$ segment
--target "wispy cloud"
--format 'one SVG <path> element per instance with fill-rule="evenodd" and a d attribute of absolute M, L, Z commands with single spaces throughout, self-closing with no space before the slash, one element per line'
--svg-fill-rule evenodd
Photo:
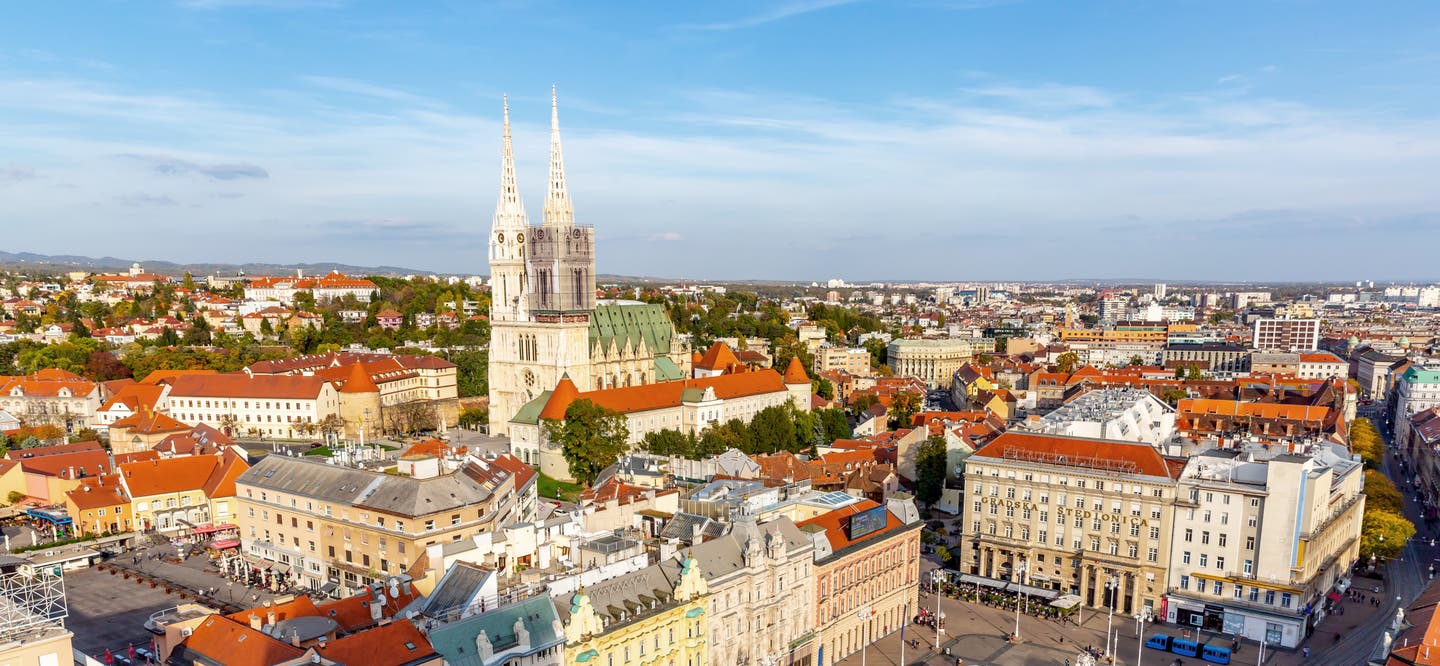
<path fill-rule="evenodd" d="M 347 78 L 309 75 L 301 77 L 301 80 L 314 87 L 342 93 L 430 107 L 443 106 L 439 101 L 401 90 Z"/>
<path fill-rule="evenodd" d="M 269 179 L 268 171 L 257 165 L 242 163 L 218 163 L 204 164 L 168 156 L 154 155 L 121 154 L 123 158 L 139 161 L 148 165 L 154 173 L 164 175 L 198 175 L 217 180 Z"/>
<path fill-rule="evenodd" d="M 682 29 L 712 31 L 722 31 L 749 28 L 809 13 L 854 3 L 860 0 L 793 0 L 780 3 L 763 12 L 730 21 L 702 24 L 688 24 L 677 26 Z"/>
<path fill-rule="evenodd" d="M 1007 85 L 967 88 L 961 90 L 965 93 L 986 98 L 997 98 L 1004 101 L 1031 107 L 1088 107 L 1101 108 L 1114 106 L 1116 100 L 1112 95 L 1096 88 L 1085 86 L 1050 84 L 1031 86 Z"/>
<path fill-rule="evenodd" d="M 0 184 L 32 180 L 37 177 L 35 170 L 31 168 L 12 166 L 0 167 Z"/>
<path fill-rule="evenodd" d="M 178 205 L 177 201 L 167 195 L 154 195 L 143 193 L 136 193 L 134 194 L 114 196 L 114 200 L 121 205 L 132 207 L 169 207 Z"/>
<path fill-rule="evenodd" d="M 1440 121 L 1324 108 L 1288 100 L 1200 91 L 1170 97 L 1066 83 L 1021 83 L 996 76 L 972 88 L 927 96 L 879 95 L 862 103 L 757 90 L 692 90 L 676 96 L 659 121 L 566 132 L 566 158 L 578 215 L 600 231 L 600 270 L 630 274 L 807 279 L 857 265 L 875 278 L 929 277 L 1007 279 L 1048 277 L 1001 258 L 1007 249 L 1036 253 L 1025 266 L 1085 264 L 1183 278 L 1205 277 L 1213 269 L 1202 263 L 1178 269 L 1167 235 L 1191 228 L 1184 251 L 1218 253 L 1303 227 L 1305 217 L 1342 230 L 1349 219 L 1376 220 L 1370 228 L 1408 228 L 1416 241 L 1395 249 L 1394 267 L 1426 267 L 1424 249 L 1440 241 L 1440 225 L 1432 225 L 1440 200 L 1428 176 L 1440 168 Z M 398 99 L 382 113 L 324 104 L 271 111 L 224 103 L 202 91 L 160 94 L 72 81 L 0 82 L 0 113 L 18 107 L 17 122 L 0 125 L 0 143 L 25 166 L 44 165 L 44 185 L 7 188 L 6 219 L 16 228 L 7 243 L 54 252 L 45 220 L 77 219 L 73 252 L 104 239 L 100 252 L 139 252 L 163 241 L 183 255 L 197 234 L 192 203 L 205 203 L 205 239 L 237 259 L 288 259 L 271 238 L 289 234 L 345 262 L 484 272 L 483 244 L 498 175 L 498 108 L 475 114 Z M 1319 276 L 1349 265 L 1334 235 L 1296 233 L 1291 255 L 1237 264 L 1236 279 Z M 544 193 L 548 108 L 518 113 L 512 104 L 521 186 L 535 220 Z M 1141 254 L 1092 231 L 1124 224 L 1160 251 Z M 959 275 L 945 248 L 985 235 L 987 247 Z M 244 180 L 218 177 L 256 165 L 282 177 L 228 199 Z M 926 237 L 941 241 L 907 244 L 903 261 L 876 262 L 876 250 Z M 156 232 L 135 240 L 103 233 L 124 224 L 143 224 Z M 703 243 L 704 255 L 654 251 L 664 244 Z M 1234 219 L 1223 234 L 1203 221 Z M 114 155 L 145 156 L 141 170 Z M 80 190 L 60 191 L 51 182 L 81 183 Z M 1246 211 L 1293 211 L 1268 218 Z"/>

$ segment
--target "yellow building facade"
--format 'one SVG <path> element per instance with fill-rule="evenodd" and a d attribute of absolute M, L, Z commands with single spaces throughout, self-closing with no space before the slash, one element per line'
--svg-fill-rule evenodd
<path fill-rule="evenodd" d="M 705 666 L 707 653 L 708 619 L 705 611 L 708 588 L 697 561 L 687 556 L 676 567 L 661 563 L 598 584 L 571 596 L 569 602 L 560 606 L 565 637 L 564 664 L 591 666 Z"/>

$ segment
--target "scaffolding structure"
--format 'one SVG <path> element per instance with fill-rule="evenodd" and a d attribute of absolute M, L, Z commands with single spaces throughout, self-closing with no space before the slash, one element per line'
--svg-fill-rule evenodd
<path fill-rule="evenodd" d="M 24 564 L 12 572 L 0 573 L 0 641 L 5 641 L 42 625 L 52 625 L 61 626 L 68 613 L 65 597 L 64 582 L 60 567 L 38 567 Z"/>

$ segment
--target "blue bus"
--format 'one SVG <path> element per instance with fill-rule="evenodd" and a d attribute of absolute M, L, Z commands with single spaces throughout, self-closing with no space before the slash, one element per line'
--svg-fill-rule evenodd
<path fill-rule="evenodd" d="M 1229 664 L 1231 660 L 1231 654 L 1229 648 L 1207 645 L 1202 646 L 1201 654 L 1201 658 L 1205 661 L 1217 664 Z"/>

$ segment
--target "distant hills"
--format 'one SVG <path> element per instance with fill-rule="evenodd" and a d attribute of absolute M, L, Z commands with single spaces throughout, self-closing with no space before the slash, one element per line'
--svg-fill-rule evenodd
<path fill-rule="evenodd" d="M 298 269 L 309 275 L 318 275 L 336 271 L 352 275 L 375 275 L 392 276 L 418 274 L 427 275 L 434 272 L 403 267 L 387 266 L 369 267 L 330 262 L 286 264 L 266 263 L 190 263 L 184 264 L 161 260 L 138 260 L 147 272 L 169 275 L 180 275 L 186 272 L 198 277 L 209 275 L 234 275 L 241 272 L 247 275 L 275 275 L 293 273 Z M 28 252 L 0 252 L 0 269 L 19 271 L 52 272 L 63 272 L 80 270 L 94 272 L 125 271 L 137 260 L 108 256 L 98 258 L 75 255 L 47 255 Z"/>

